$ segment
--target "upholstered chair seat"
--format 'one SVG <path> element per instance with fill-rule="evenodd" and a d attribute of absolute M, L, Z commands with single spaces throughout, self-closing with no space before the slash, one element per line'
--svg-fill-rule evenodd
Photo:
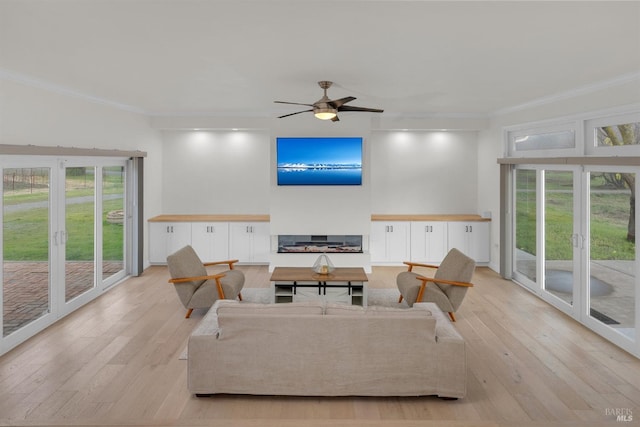
<path fill-rule="evenodd" d="M 203 263 L 191 246 L 186 246 L 167 257 L 167 264 L 171 278 L 169 282 L 174 284 L 178 297 L 187 310 L 186 318 L 190 317 L 192 310 L 199 308 L 209 308 L 218 299 L 229 299 L 242 298 L 240 293 L 244 285 L 245 279 L 244 275 L 241 271 L 234 269 L 234 264 L 239 260 L 232 260 Z M 206 266 L 229 264 L 229 270 L 214 275 L 208 274 Z"/>
<path fill-rule="evenodd" d="M 404 262 L 409 266 L 408 271 L 399 273 L 396 280 L 401 295 L 400 300 L 405 299 L 410 307 L 416 302 L 434 302 L 443 312 L 448 312 L 451 319 L 455 321 L 455 313 L 461 305 L 469 287 L 474 285 L 470 283 L 475 267 L 475 261 L 455 248 L 450 250 L 439 266 L 412 262 Z M 437 269 L 433 277 L 422 276 L 413 271 L 413 267 L 421 267 Z"/>

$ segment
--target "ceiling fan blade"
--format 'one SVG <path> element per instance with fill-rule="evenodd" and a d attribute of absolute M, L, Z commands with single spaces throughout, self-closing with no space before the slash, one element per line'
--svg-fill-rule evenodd
<path fill-rule="evenodd" d="M 338 108 L 338 111 L 351 111 L 368 112 L 372 112 L 381 113 L 385 110 L 379 109 L 370 108 L 351 106 L 342 106 Z"/>
<path fill-rule="evenodd" d="M 313 109 L 309 109 L 309 110 L 298 111 L 298 112 L 288 114 L 280 116 L 277 118 L 282 118 L 298 114 L 302 113 L 309 112 L 313 111 Z"/>
<path fill-rule="evenodd" d="M 301 105 L 308 106 L 312 107 L 313 105 L 314 104 L 298 103 L 292 102 L 278 101 L 274 101 L 274 103 L 288 104 L 293 105 Z"/>
<path fill-rule="evenodd" d="M 335 117 L 330 120 L 334 122 L 340 121 L 339 117 L 338 116 L 337 114 Z"/>
<path fill-rule="evenodd" d="M 356 99 L 357 98 L 353 97 L 349 96 L 350 97 L 346 97 L 334 100 L 329 101 L 328 104 L 332 105 L 335 109 L 343 105 Z"/>

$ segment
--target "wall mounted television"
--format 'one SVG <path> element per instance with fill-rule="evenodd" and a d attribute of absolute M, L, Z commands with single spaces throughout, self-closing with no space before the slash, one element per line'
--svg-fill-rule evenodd
<path fill-rule="evenodd" d="M 278 137 L 276 141 L 277 145 L 277 185 L 362 185 L 362 137 Z"/>

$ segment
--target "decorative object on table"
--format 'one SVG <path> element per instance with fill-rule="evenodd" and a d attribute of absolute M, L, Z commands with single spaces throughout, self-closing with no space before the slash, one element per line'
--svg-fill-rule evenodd
<path fill-rule="evenodd" d="M 325 275 L 329 274 L 335 270 L 334 266 L 326 254 L 321 254 L 316 260 L 313 266 L 313 271 L 319 274 Z"/>

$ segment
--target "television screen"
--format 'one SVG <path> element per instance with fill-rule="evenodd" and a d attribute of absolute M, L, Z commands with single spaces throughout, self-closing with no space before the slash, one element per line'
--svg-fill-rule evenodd
<path fill-rule="evenodd" d="M 278 185 L 362 185 L 362 137 L 278 137 L 277 142 L 277 179 Z"/>

